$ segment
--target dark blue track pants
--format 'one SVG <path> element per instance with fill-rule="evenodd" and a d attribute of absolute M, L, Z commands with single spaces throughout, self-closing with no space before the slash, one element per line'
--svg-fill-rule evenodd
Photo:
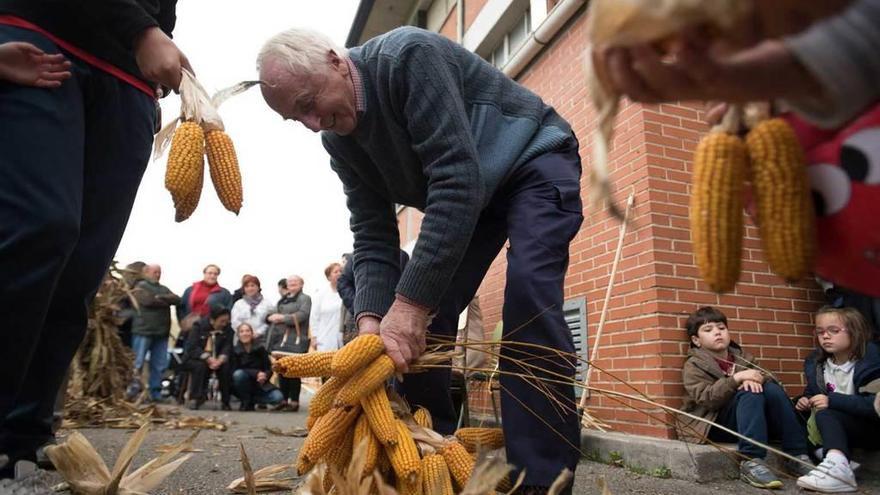
<path fill-rule="evenodd" d="M 30 458 L 34 448 L 52 437 L 51 424 L 53 404 L 65 372 L 85 333 L 87 308 L 120 242 L 150 152 L 156 116 L 154 101 L 141 91 L 66 54 L 73 65 L 73 77 L 56 89 L 38 89 L 0 82 L 0 323 L 0 452 Z M 27 41 L 50 53 L 59 53 L 59 47 L 38 33 L 0 25 L 0 42 Z"/>
<path fill-rule="evenodd" d="M 459 315 L 469 304 L 491 264 L 508 239 L 506 283 L 503 308 L 504 340 L 540 345 L 574 354 L 571 334 L 563 318 L 563 283 L 569 260 L 569 244 L 578 231 L 583 219 L 580 192 L 581 165 L 577 142 L 573 139 L 567 148 L 540 156 L 518 168 L 497 193 L 482 214 L 463 259 L 429 329 L 429 337 L 454 340 Z M 579 425 L 572 386 L 549 384 L 544 387 L 566 406 L 561 407 L 538 390 L 536 380 L 502 374 L 500 378 L 502 415 L 508 462 L 518 469 L 526 469 L 525 485 L 549 486 L 564 467 L 574 470 L 579 458 Z M 456 417 L 449 394 L 450 370 L 434 370 L 429 372 L 407 375 L 402 386 L 403 393 L 411 405 L 421 405 L 431 410 L 435 429 L 446 435 L 454 430 Z M 575 362 L 533 347 L 502 345 L 501 369 L 506 372 L 538 375 L 558 380 L 559 376 L 573 378 Z M 545 370 L 514 364 L 509 358 L 520 359 Z"/>

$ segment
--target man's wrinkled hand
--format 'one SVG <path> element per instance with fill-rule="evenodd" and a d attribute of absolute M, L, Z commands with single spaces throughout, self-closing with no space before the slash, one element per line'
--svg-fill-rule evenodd
<path fill-rule="evenodd" d="M 381 322 L 380 327 L 380 333 L 388 356 L 392 359 L 398 372 L 403 373 L 408 372 L 408 365 L 422 354 L 426 348 L 426 333 L 429 313 L 428 309 L 408 301 L 398 296 Z"/>
<path fill-rule="evenodd" d="M 357 321 L 357 326 L 359 335 L 368 334 L 373 334 L 378 335 L 380 332 L 380 325 L 381 319 L 374 316 L 366 315 L 360 317 Z"/>

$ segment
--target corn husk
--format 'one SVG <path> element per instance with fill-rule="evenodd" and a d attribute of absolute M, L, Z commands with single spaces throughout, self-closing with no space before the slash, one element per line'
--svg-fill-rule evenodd
<path fill-rule="evenodd" d="M 210 96 L 206 90 L 192 73 L 184 68 L 179 90 L 181 103 L 180 107 L 181 111 L 179 116 L 164 126 L 157 134 L 154 141 L 153 160 L 156 160 L 164 154 L 170 144 L 178 123 L 182 121 L 194 121 L 200 124 L 206 132 L 210 130 L 225 130 L 224 124 L 218 112 L 219 106 L 228 99 L 243 92 L 260 83 L 260 81 L 243 81 L 221 90 Z"/>
<path fill-rule="evenodd" d="M 190 448 L 197 432 L 167 452 L 151 460 L 133 472 L 129 473 L 132 460 L 137 453 L 149 430 L 146 424 L 133 434 L 120 453 L 111 471 L 94 448 L 82 434 L 75 431 L 68 436 L 63 443 L 47 447 L 46 453 L 73 493 L 80 495 L 139 495 L 151 492 L 192 455 L 190 454 L 177 457 L 183 451 Z"/>

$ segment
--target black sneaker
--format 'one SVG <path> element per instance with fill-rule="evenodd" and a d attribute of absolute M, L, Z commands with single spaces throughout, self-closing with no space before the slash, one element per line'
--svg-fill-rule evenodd
<path fill-rule="evenodd" d="M 804 454 L 795 457 L 809 465 L 806 465 L 786 458 L 783 462 L 783 467 L 787 473 L 793 476 L 798 477 L 804 476 L 810 473 L 815 468 L 814 464 L 808 455 Z"/>
<path fill-rule="evenodd" d="M 766 489 L 779 489 L 784 485 L 769 468 L 763 459 L 752 459 L 750 460 L 745 460 L 740 463 L 740 479 L 755 487 Z"/>

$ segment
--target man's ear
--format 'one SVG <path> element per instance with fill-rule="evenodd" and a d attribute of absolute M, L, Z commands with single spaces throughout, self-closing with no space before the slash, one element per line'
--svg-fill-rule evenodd
<path fill-rule="evenodd" d="M 332 49 L 327 52 L 327 61 L 332 68 L 345 74 L 349 73 L 348 72 L 348 66 L 344 63 L 344 59 Z"/>
<path fill-rule="evenodd" d="M 699 336 L 691 336 L 691 342 L 694 347 L 699 348 L 700 346 Z"/>

